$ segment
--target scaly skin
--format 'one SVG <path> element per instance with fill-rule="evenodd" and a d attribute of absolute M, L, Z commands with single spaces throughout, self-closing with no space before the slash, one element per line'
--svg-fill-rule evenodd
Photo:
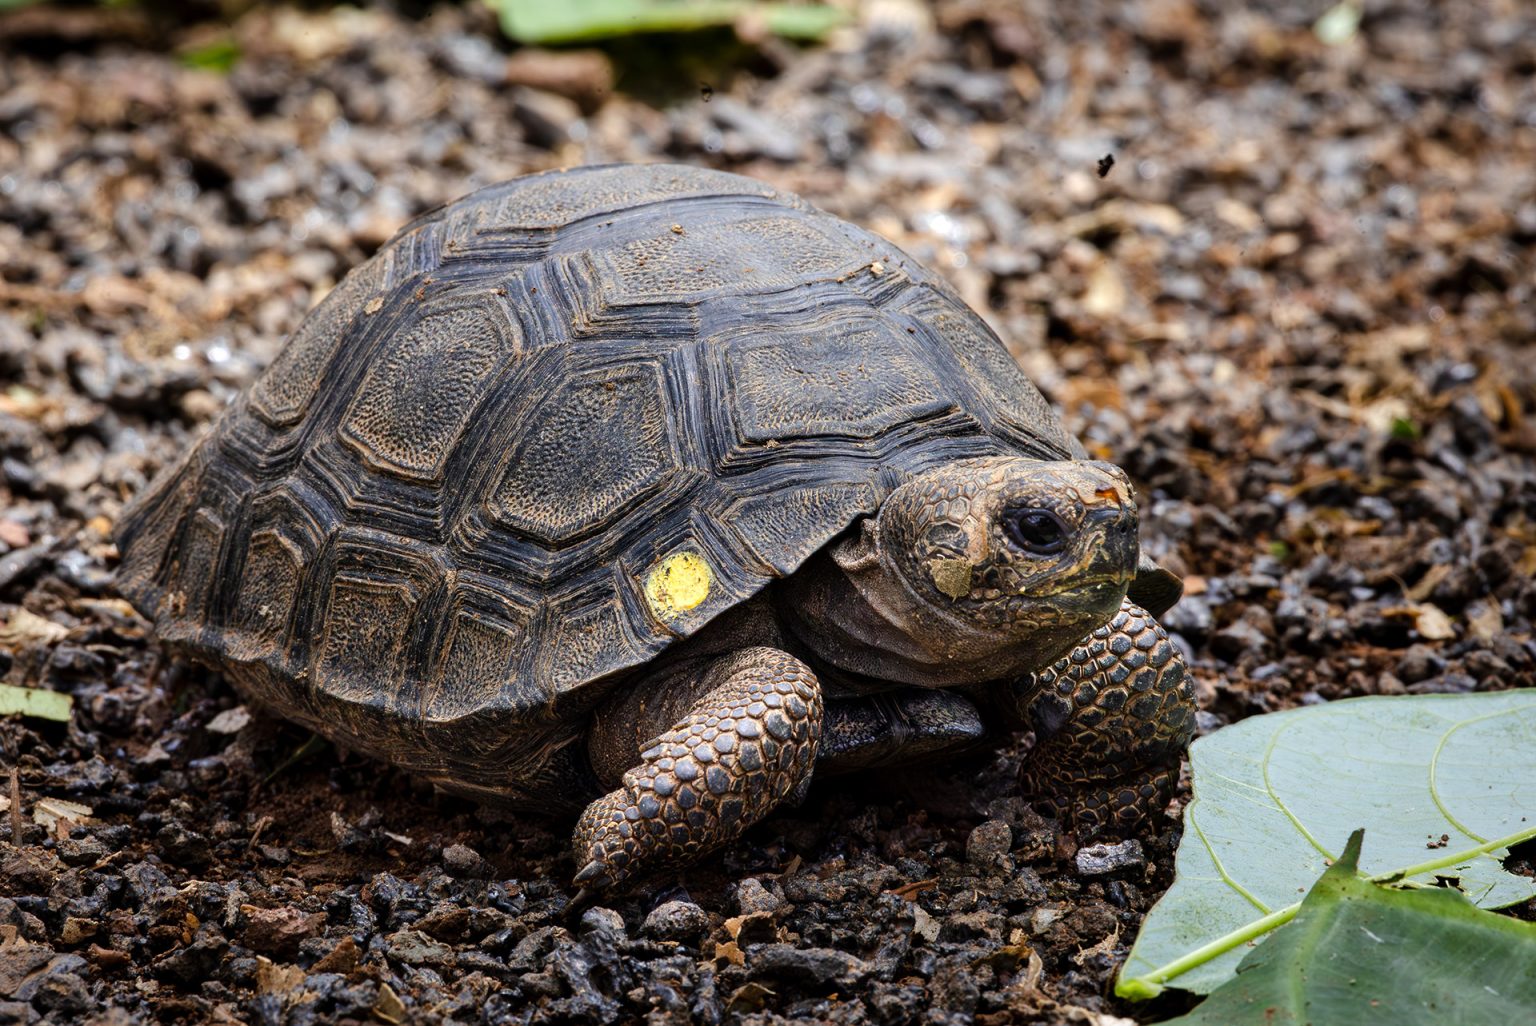
<path fill-rule="evenodd" d="M 1080 839 L 1125 831 L 1166 804 L 1177 781 L 1180 757 L 1194 734 L 1195 697 L 1185 662 L 1162 626 L 1146 611 L 1127 599 L 1115 617 L 1050 667 L 1026 676 L 1013 685 L 1022 718 L 1037 731 L 1037 745 L 1029 754 L 1021 776 L 1025 792 L 1073 822 Z"/>
<path fill-rule="evenodd" d="M 625 773 L 620 787 L 590 804 L 579 820 L 574 839 L 577 862 L 583 867 L 574 879 L 588 893 L 617 887 L 647 863 L 672 861 L 681 864 L 735 838 L 811 778 L 822 728 L 822 700 L 816 676 L 799 659 L 772 648 L 751 648 L 721 659 L 724 665 L 715 669 L 725 679 L 696 702 L 689 714 L 640 752 L 640 764 Z"/>

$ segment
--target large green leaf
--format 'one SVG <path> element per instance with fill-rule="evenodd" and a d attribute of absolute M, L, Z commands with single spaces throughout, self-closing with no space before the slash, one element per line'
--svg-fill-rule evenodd
<path fill-rule="evenodd" d="M 1244 959 L 1233 977 L 1191 1013 L 1162 1026 L 1444 1026 L 1448 1024 L 1515 1024 L 1536 1019 L 1536 926 L 1478 909 L 1457 890 L 1446 888 L 1393 889 L 1370 882 L 1357 875 L 1362 832 L 1354 833 L 1341 856 L 1308 893 L 1295 918 Z"/>
<path fill-rule="evenodd" d="M 790 38 L 819 39 L 832 28 L 848 19 L 844 11 L 821 3 L 787 3 L 758 0 L 486 0 L 498 11 L 502 30 L 511 38 L 529 44 L 555 44 L 589 41 L 642 33 L 689 31 L 730 26 L 748 17 L 757 19 L 769 32 Z"/>
<path fill-rule="evenodd" d="M 1481 908 L 1500 907 L 1536 895 L 1536 880 L 1508 873 L 1500 863 L 1507 846 L 1536 835 L 1536 689 L 1503 693 L 1361 698 L 1252 718 L 1199 740 L 1191 749 L 1194 799 L 1186 811 L 1185 834 L 1176 858 L 1176 882 L 1146 919 L 1115 989 L 1124 997 L 1148 997 L 1167 984 L 1206 994 L 1231 976 L 1248 943 L 1291 917 L 1302 894 L 1339 852 L 1352 830 L 1363 826 L 1373 838 L 1363 870 L 1376 878 L 1397 874 L 1422 884 L 1449 877 Z"/>

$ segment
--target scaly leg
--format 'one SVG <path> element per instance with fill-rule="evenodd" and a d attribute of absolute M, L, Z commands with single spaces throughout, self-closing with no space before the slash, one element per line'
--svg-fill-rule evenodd
<path fill-rule="evenodd" d="M 1075 823 L 1080 838 L 1123 831 L 1166 804 L 1177 781 L 1181 757 L 1194 733 L 1195 693 L 1183 658 L 1164 630 L 1147 611 L 1127 600 L 1115 617 L 1051 667 L 1025 677 L 1013 685 L 1017 708 L 1038 738 L 1022 772 L 1023 789 Z"/>
<path fill-rule="evenodd" d="M 687 683 L 674 679 L 653 683 L 621 698 L 595 725 L 589 748 L 599 774 L 613 776 L 613 766 L 627 765 L 617 789 L 591 803 L 580 818 L 573 837 L 579 871 L 574 879 L 586 895 L 618 886 L 631 877 L 666 863 L 684 863 L 738 836 L 811 778 L 822 728 L 822 702 L 817 678 L 799 659 L 773 648 L 752 648 L 715 659 Z M 668 723 L 674 724 L 647 744 L 634 744 Z M 677 717 L 679 702 L 687 702 L 685 715 Z"/>

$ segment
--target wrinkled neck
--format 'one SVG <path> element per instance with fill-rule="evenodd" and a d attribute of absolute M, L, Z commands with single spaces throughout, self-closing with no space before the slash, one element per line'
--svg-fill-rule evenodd
<path fill-rule="evenodd" d="M 780 615 L 791 632 L 819 659 L 845 671 L 895 683 L 939 687 L 996 680 L 1036 667 L 1028 647 L 999 645 L 997 634 L 971 625 L 912 592 L 898 575 L 873 553 L 856 553 L 857 541 L 843 541 L 823 549 L 781 585 Z"/>

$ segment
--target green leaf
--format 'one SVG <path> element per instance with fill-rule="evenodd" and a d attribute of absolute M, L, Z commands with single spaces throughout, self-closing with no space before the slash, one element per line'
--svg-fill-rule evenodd
<path fill-rule="evenodd" d="M 1185 813 L 1185 833 L 1176 857 L 1176 882 L 1148 916 L 1117 982 L 1116 993 L 1131 998 L 1151 997 L 1167 984 L 1206 994 L 1232 976 L 1248 941 L 1261 937 L 1294 915 L 1300 896 L 1338 854 L 1345 837 L 1362 824 L 1374 839 L 1364 871 L 1381 880 L 1390 876 L 1432 885 L 1438 877 L 1452 879 L 1479 907 L 1496 908 L 1536 896 L 1536 880 L 1510 873 L 1499 864 L 1509 846 L 1536 834 L 1536 689 L 1485 694 L 1358 698 L 1248 719 L 1198 741 L 1191 747 L 1194 799 Z"/>
<path fill-rule="evenodd" d="M 69 722 L 73 699 L 71 695 L 42 689 L 0 684 L 0 716 L 19 715 L 62 722 Z"/>
<path fill-rule="evenodd" d="M 241 51 L 237 42 L 231 37 L 226 36 L 185 51 L 180 56 L 182 64 L 187 67 L 211 71 L 223 74 L 231 71 L 241 56 Z"/>
<path fill-rule="evenodd" d="M 748 16 L 760 19 L 769 32 L 789 38 L 817 40 L 848 17 L 842 10 L 819 3 L 776 3 L 759 0 L 526 0 L 486 0 L 498 13 L 503 33 L 517 41 L 530 44 L 555 44 L 581 42 L 645 33 L 690 31 L 731 26 Z"/>
<path fill-rule="evenodd" d="M 1536 925 L 1480 910 L 1453 888 L 1392 889 L 1364 880 L 1356 872 L 1363 832 L 1355 831 L 1340 858 L 1309 891 L 1294 920 L 1245 958 L 1234 976 L 1191 1013 L 1162 1026 L 1300 1026 L 1442 1026 L 1447 1023 L 1528 1023 L 1536 1006 Z"/>

